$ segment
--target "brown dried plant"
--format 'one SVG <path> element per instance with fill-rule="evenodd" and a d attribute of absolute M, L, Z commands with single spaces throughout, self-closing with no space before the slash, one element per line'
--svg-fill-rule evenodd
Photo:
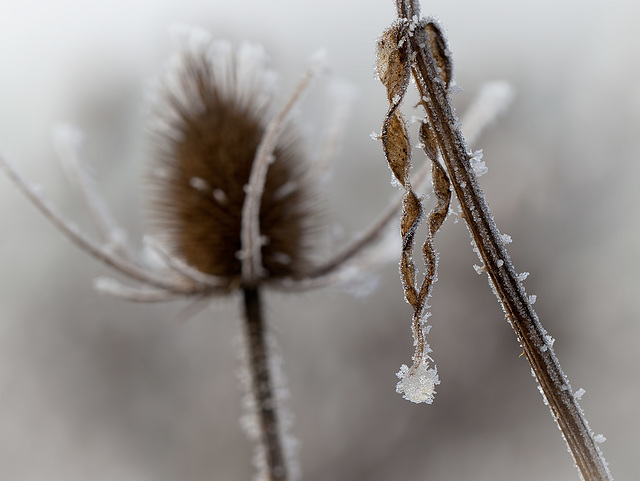
<path fill-rule="evenodd" d="M 478 182 L 472 163 L 478 159 L 468 148 L 450 102 L 452 63 L 446 40 L 436 19 L 420 19 L 418 0 L 396 0 L 398 19 L 383 33 L 378 42 L 377 66 L 380 79 L 386 88 L 390 106 L 384 121 L 382 131 L 383 149 L 391 171 L 404 190 L 401 232 L 403 242 L 400 273 L 406 299 L 413 308 L 413 330 L 416 350 L 411 368 L 403 367 L 398 375 L 401 380 L 397 389 L 413 402 L 431 402 L 438 379 L 435 369 L 428 367 L 430 349 L 424 338 L 428 332 L 426 304 L 436 277 L 436 256 L 433 249 L 433 237 L 447 215 L 452 187 L 458 200 L 478 255 L 489 278 L 490 285 L 499 300 L 538 382 L 541 393 L 566 441 L 582 479 L 589 481 L 612 479 L 606 463 L 592 432 L 553 350 L 553 341 L 542 326 L 522 285 L 522 276 L 517 274 L 506 250 L 504 237 L 500 234 Z M 411 146 L 406 124 L 399 110 L 409 83 L 410 75 L 414 80 L 420 99 L 418 103 L 426 114 L 420 129 L 421 147 L 431 162 L 436 205 L 429 215 L 427 237 L 422 250 L 427 271 L 419 288 L 416 282 L 416 269 L 413 261 L 414 235 L 422 216 L 422 205 L 412 188 L 409 175 Z"/>
<path fill-rule="evenodd" d="M 353 282 L 365 265 L 380 257 L 361 255 L 381 238 L 400 206 L 395 201 L 366 231 L 325 260 L 315 254 L 322 224 L 318 206 L 317 181 L 328 159 L 321 157 L 315 165 L 310 163 L 293 118 L 293 111 L 323 67 L 319 56 L 280 108 L 274 108 L 276 79 L 260 46 L 245 44 L 235 50 L 228 42 L 213 40 L 208 33 L 198 29 L 179 29 L 180 48 L 155 87 L 150 122 L 154 159 L 148 173 L 150 235 L 144 238 L 147 252 L 137 253 L 125 242 L 126 236 L 113 219 L 80 158 L 81 133 L 67 125 L 56 134 L 59 157 L 88 209 L 100 237 L 96 241 L 69 222 L 21 175 L 7 156 L 0 153 L 0 166 L 26 196 L 65 236 L 81 249 L 140 285 L 131 287 L 111 278 L 98 278 L 94 285 L 99 292 L 135 302 L 160 302 L 186 298 L 196 303 L 239 292 L 243 297 L 247 376 L 241 378 L 248 391 L 246 432 L 255 443 L 257 480 L 282 481 L 299 478 L 294 454 L 279 412 L 281 396 L 268 326 L 263 316 L 262 293 L 266 288 L 295 292 Z M 335 151 L 336 133 L 341 130 L 336 118 L 344 106 L 339 104 L 323 152 Z"/>
<path fill-rule="evenodd" d="M 378 74 L 386 88 L 390 106 L 381 135 L 385 156 L 402 192 L 366 230 L 326 260 L 315 255 L 322 223 L 318 221 L 318 165 L 309 163 L 291 114 L 321 70 L 321 62 L 316 60 L 281 107 L 275 109 L 274 74 L 267 66 L 263 50 L 252 44 L 235 49 L 197 29 L 182 32 L 182 44 L 156 87 L 151 119 L 154 160 L 147 177 L 151 234 L 145 238 L 145 248 L 155 256 L 138 254 L 125 242 L 126 236 L 109 213 L 79 155 L 81 136 L 75 129 L 65 128 L 57 135 L 59 155 L 90 213 L 99 237 L 96 241 L 65 219 L 0 153 L 0 165 L 31 202 L 68 238 L 81 249 L 139 285 L 131 287 L 111 278 L 100 278 L 94 283 L 99 292 L 138 302 L 160 302 L 187 298 L 195 303 L 237 293 L 243 296 L 249 414 L 254 421 L 248 433 L 256 445 L 257 479 L 285 481 L 299 477 L 279 412 L 280 399 L 261 299 L 265 289 L 295 292 L 351 282 L 356 273 L 385 256 L 372 250 L 401 210 L 401 275 L 405 297 L 414 310 L 412 328 L 416 347 L 411 368 L 402 365 L 396 390 L 414 402 L 432 402 L 438 380 L 437 370 L 429 365 L 427 305 L 436 276 L 437 257 L 432 240 L 449 213 L 452 186 L 488 274 L 528 358 L 585 479 L 609 479 L 605 465 L 546 336 L 515 273 L 473 173 L 471 158 L 448 101 L 453 69 L 446 42 L 436 21 L 419 19 L 418 4 L 398 1 L 398 20 L 382 36 L 378 44 Z M 420 143 L 431 162 L 410 178 L 411 150 L 407 126 L 399 109 L 413 74 L 427 115 L 419 130 Z M 427 236 L 422 248 L 427 273 L 419 284 L 413 256 L 416 230 L 423 220 L 422 200 L 415 191 L 427 178 L 430 170 L 436 204 L 427 219 Z M 505 105 L 504 91 L 485 91 L 484 110 L 464 124 L 468 139 L 475 138 Z M 329 135 L 326 151 L 332 152 L 336 139 Z M 340 132 L 339 125 L 332 125 L 331 132 Z"/>

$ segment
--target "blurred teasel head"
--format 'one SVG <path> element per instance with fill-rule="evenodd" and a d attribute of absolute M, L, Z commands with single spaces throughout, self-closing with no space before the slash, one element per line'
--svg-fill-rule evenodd
<path fill-rule="evenodd" d="M 312 269 L 312 247 L 317 236 L 318 218 L 317 197 L 301 138 L 286 110 L 279 120 L 273 105 L 277 79 L 275 73 L 268 68 L 265 53 L 259 45 L 244 44 L 235 50 L 227 41 L 213 41 L 205 31 L 190 29 L 181 32 L 181 46 L 156 86 L 153 101 L 151 134 L 154 146 L 154 159 L 148 178 L 150 193 L 149 205 L 151 229 L 172 254 L 204 274 L 225 278 L 229 287 L 271 279 L 299 279 Z M 245 265 L 253 262 L 253 270 Z"/>

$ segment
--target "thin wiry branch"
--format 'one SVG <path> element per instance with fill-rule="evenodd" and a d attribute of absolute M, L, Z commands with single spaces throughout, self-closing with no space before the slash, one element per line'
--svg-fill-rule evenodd
<path fill-rule="evenodd" d="M 94 287 L 97 292 L 124 300 L 143 303 L 155 303 L 172 301 L 184 298 L 192 294 L 182 295 L 171 292 L 167 290 L 141 287 L 134 287 L 125 285 L 112 278 L 106 277 L 99 277 L 94 280 Z"/>
<path fill-rule="evenodd" d="M 123 230 L 116 223 L 109 211 L 103 199 L 99 194 L 94 180 L 88 172 L 85 164 L 80 155 L 80 150 L 83 138 L 82 131 L 69 124 L 61 124 L 55 128 L 53 138 L 55 147 L 64 172 L 71 184 L 77 188 L 100 236 L 108 248 L 116 254 L 132 263 L 136 262 L 135 256 L 125 244 L 126 237 Z"/>
<path fill-rule="evenodd" d="M 223 288 L 226 292 L 229 284 L 227 279 L 221 277 L 209 275 L 199 271 L 184 262 L 168 251 L 166 247 L 161 244 L 157 239 L 146 235 L 143 239 L 144 244 L 150 248 L 154 252 L 158 254 L 164 263 L 182 277 L 202 286 L 199 287 L 218 288 Z"/>
<path fill-rule="evenodd" d="M 4 154 L 0 153 L 0 166 L 23 193 L 42 214 L 62 233 L 73 243 L 93 257 L 129 277 L 149 285 L 175 293 L 185 295 L 199 292 L 192 287 L 158 277 L 135 264 L 119 257 L 105 247 L 99 245 L 78 230 L 74 225 L 70 223 L 45 200 L 41 196 L 34 187 L 29 184 L 19 173 Z"/>
<path fill-rule="evenodd" d="M 434 20 L 418 21 L 419 8 L 415 0 L 397 0 L 396 5 L 400 19 L 413 25 L 412 35 L 405 36 L 404 40 L 409 45 L 413 73 L 423 106 L 434 129 L 436 141 L 468 227 L 493 288 L 516 334 L 548 405 L 567 443 L 581 476 L 587 481 L 600 481 L 612 479 L 607 465 L 553 350 L 552 343 L 536 314 L 514 268 L 471 165 L 471 157 L 449 101 L 449 94 L 446 83 L 442 81 L 443 70 L 440 60 L 444 57 L 448 62 L 448 51 L 443 37 L 439 35 L 435 40 L 445 44 L 443 51 L 438 51 L 433 47 L 434 35 L 427 30 L 430 25 L 437 25 Z"/>
<path fill-rule="evenodd" d="M 349 111 L 350 104 L 354 95 L 355 88 L 345 82 L 334 80 L 330 88 L 331 102 L 331 109 L 329 114 L 319 152 L 313 163 L 313 167 L 320 179 L 325 180 L 329 178 L 333 161 L 340 146 Z"/>

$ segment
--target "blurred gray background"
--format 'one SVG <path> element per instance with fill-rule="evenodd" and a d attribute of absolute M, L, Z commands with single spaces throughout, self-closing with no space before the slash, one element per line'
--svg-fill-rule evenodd
<path fill-rule="evenodd" d="M 509 249 L 517 270 L 531 271 L 526 290 L 538 296 L 536 307 L 544 325 L 556 339 L 556 351 L 574 387 L 587 389 L 582 404 L 594 431 L 608 437 L 602 448 L 617 480 L 639 479 L 640 253 L 638 138 L 640 134 L 640 4 L 636 1 L 432 1 L 423 5 L 423 15 L 436 14 L 445 26 L 454 57 L 456 81 L 465 90 L 454 97 L 461 114 L 485 81 L 500 79 L 509 82 L 518 94 L 512 106 L 472 148 L 482 148 L 489 172 L 480 180 L 501 231 L 514 237 Z M 239 298 L 224 299 L 187 322 L 175 321 L 185 305 L 135 305 L 100 296 L 91 289 L 92 279 L 110 272 L 72 246 L 0 174 L 0 479 L 9 481 L 74 480 L 164 481 L 245 480 L 252 478 L 251 449 L 239 426 L 241 392 L 238 387 Z M 437 239 L 441 267 L 434 293 L 430 339 L 442 382 L 433 406 L 412 405 L 394 392 L 396 369 L 411 360 L 410 310 L 403 300 L 395 261 L 370 271 L 380 284 L 372 295 L 357 298 L 336 289 L 301 295 L 267 293 L 267 314 L 277 333 L 290 389 L 295 436 L 301 441 L 301 462 L 305 480 L 578 480 L 564 444 L 486 280 L 471 269 L 476 261 L 465 226 L 449 218 Z M 149 159 L 144 127 L 144 93 L 172 50 L 167 28 L 177 23 L 198 25 L 235 42 L 249 40 L 263 42 L 281 75 L 283 92 L 289 91 L 318 47 L 327 49 L 332 74 L 353 84 L 357 91 L 331 181 L 325 187 L 329 214 L 326 228 L 343 227 L 339 244 L 362 230 L 395 193 L 380 147 L 368 134 L 379 130 L 386 108 L 384 89 L 374 77 L 374 40 L 395 17 L 390 1 L 155 1 L 3 0 L 0 4 L 0 145 L 67 215 L 85 226 L 88 220 L 64 178 L 52 150 L 51 129 L 58 121 L 73 121 L 87 134 L 84 152 L 115 214 L 138 247 L 145 227 L 141 176 Z M 304 103 L 302 114 L 312 149 L 323 125 L 328 81 L 322 81 Z"/>

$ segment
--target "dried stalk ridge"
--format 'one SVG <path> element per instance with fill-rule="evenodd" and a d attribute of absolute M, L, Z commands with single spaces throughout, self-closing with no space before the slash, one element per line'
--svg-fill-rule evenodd
<path fill-rule="evenodd" d="M 404 241 L 401 274 L 407 299 L 414 308 L 423 307 L 412 302 L 414 293 L 409 282 L 414 275 L 414 268 L 405 261 L 405 251 L 411 242 L 419 205 L 412 202 L 414 196 L 408 181 L 408 158 L 409 146 L 406 128 L 398 110 L 408 83 L 408 71 L 412 73 L 427 117 L 421 135 L 425 151 L 433 161 L 438 149 L 447 172 L 439 172 L 438 167 L 433 167 L 440 177 L 434 184 L 438 205 L 436 212 L 443 201 L 438 191 L 442 191 L 448 175 L 461 207 L 462 213 L 495 293 L 501 303 L 505 313 L 516 334 L 548 405 L 566 441 L 582 478 L 587 481 L 612 479 L 604 459 L 578 403 L 554 353 L 551 339 L 542 326 L 515 271 L 471 165 L 471 157 L 449 101 L 449 86 L 452 66 L 445 39 L 434 19 L 420 20 L 417 0 L 395 0 L 399 19 L 383 35 L 379 43 L 378 66 L 380 77 L 388 92 L 390 107 L 383 129 L 383 144 L 386 156 L 393 173 L 405 189 L 405 203 L 401 229 Z M 430 227 L 425 252 L 428 279 L 430 273 L 430 263 L 427 246 L 435 231 Z"/>

